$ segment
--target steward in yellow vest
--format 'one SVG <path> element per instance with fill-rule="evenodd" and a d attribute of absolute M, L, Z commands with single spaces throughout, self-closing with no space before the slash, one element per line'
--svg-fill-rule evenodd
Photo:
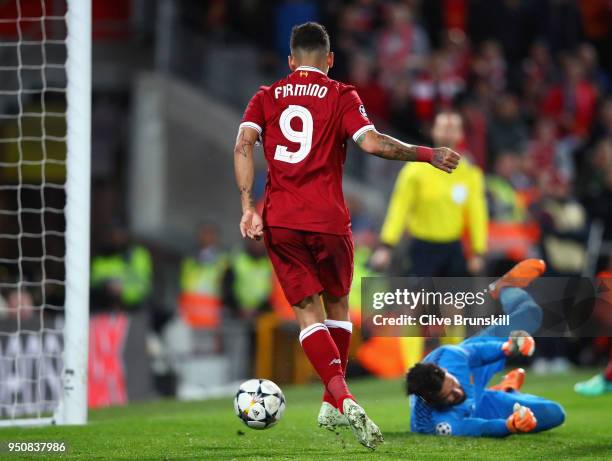
<path fill-rule="evenodd" d="M 229 266 L 224 282 L 225 304 L 241 317 L 252 318 L 261 312 L 269 309 L 273 286 L 273 270 L 264 246 L 262 242 L 247 239 L 243 249 L 237 250 L 232 253 Z"/>
<path fill-rule="evenodd" d="M 153 267 L 149 251 L 143 246 L 130 244 L 127 230 L 117 227 L 112 229 L 100 252 L 92 259 L 91 272 L 92 307 L 96 309 L 117 309 L 136 310 L 150 298 L 152 290 Z"/>
<path fill-rule="evenodd" d="M 200 248 L 195 257 L 188 257 L 182 262 L 180 281 L 180 293 L 178 302 L 179 312 L 181 316 L 187 324 L 195 328 L 215 328 L 219 326 L 221 319 L 222 297 L 222 286 L 223 278 L 228 266 L 228 255 L 218 247 L 218 229 L 212 225 L 204 225 L 199 230 L 198 237 Z"/>

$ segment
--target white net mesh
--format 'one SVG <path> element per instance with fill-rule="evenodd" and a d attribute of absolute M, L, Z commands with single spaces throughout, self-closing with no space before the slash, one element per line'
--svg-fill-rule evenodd
<path fill-rule="evenodd" d="M 66 114 L 66 12 L 66 0 L 13 0 L 0 3 L 0 419 L 42 418 L 53 412 L 60 401 L 63 337 L 62 332 L 65 291 L 65 250 Z"/>

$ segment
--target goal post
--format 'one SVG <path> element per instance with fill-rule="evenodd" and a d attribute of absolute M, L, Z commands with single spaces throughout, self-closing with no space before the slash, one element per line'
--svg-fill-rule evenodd
<path fill-rule="evenodd" d="M 87 423 L 88 394 L 87 389 L 89 336 L 91 147 L 92 25 L 92 0 L 11 0 L 2 4 L 3 14 L 0 18 L 0 427 L 54 424 L 78 425 Z"/>
<path fill-rule="evenodd" d="M 90 219 L 91 159 L 91 59 L 92 22 L 91 0 L 68 0 L 66 20 L 67 32 L 67 60 L 66 64 L 67 86 L 66 96 L 67 102 L 67 142 L 66 221 L 66 256 L 65 315 L 62 384 L 60 404 L 56 413 L 57 424 L 85 424 L 87 419 L 87 382 L 89 327 Z"/>

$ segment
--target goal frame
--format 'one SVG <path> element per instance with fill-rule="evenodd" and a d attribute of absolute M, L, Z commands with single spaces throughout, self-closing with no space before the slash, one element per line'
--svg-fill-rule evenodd
<path fill-rule="evenodd" d="M 67 81 L 66 94 L 66 178 L 65 191 L 66 195 L 65 212 L 65 292 L 62 367 L 59 402 L 52 416 L 8 419 L 0 421 L 0 427 L 19 426 L 40 426 L 49 424 L 72 425 L 82 425 L 87 423 L 88 398 L 87 387 L 89 336 L 90 241 L 91 148 L 91 105 L 92 17 L 91 0 L 66 0 L 66 44 L 67 56 L 65 73 Z"/>
<path fill-rule="evenodd" d="M 54 415 L 54 422 L 60 424 L 81 425 L 87 423 L 87 387 L 89 332 L 90 245 L 91 148 L 92 20 L 91 0 L 67 0 L 67 60 L 66 65 L 67 87 L 67 135 L 66 226 L 66 254 L 65 317 L 63 363 L 60 403 Z"/>

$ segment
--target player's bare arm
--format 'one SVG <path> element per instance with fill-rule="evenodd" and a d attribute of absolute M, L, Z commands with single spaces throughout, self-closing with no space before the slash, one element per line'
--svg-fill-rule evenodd
<path fill-rule="evenodd" d="M 247 127 L 241 127 L 238 133 L 234 150 L 234 163 L 236 179 L 240 194 L 242 210 L 242 217 L 240 223 L 240 230 L 243 237 L 248 237 L 257 240 L 261 238 L 263 231 L 263 222 L 261 217 L 255 208 L 252 191 L 254 176 L 254 169 L 253 150 L 259 135 L 255 129 Z"/>
<path fill-rule="evenodd" d="M 369 130 L 361 135 L 356 141 L 362 150 L 379 157 L 391 160 L 410 161 L 427 161 L 440 170 L 450 173 L 457 167 L 460 159 L 460 154 L 446 147 L 430 148 L 408 144 L 375 130 Z"/>

